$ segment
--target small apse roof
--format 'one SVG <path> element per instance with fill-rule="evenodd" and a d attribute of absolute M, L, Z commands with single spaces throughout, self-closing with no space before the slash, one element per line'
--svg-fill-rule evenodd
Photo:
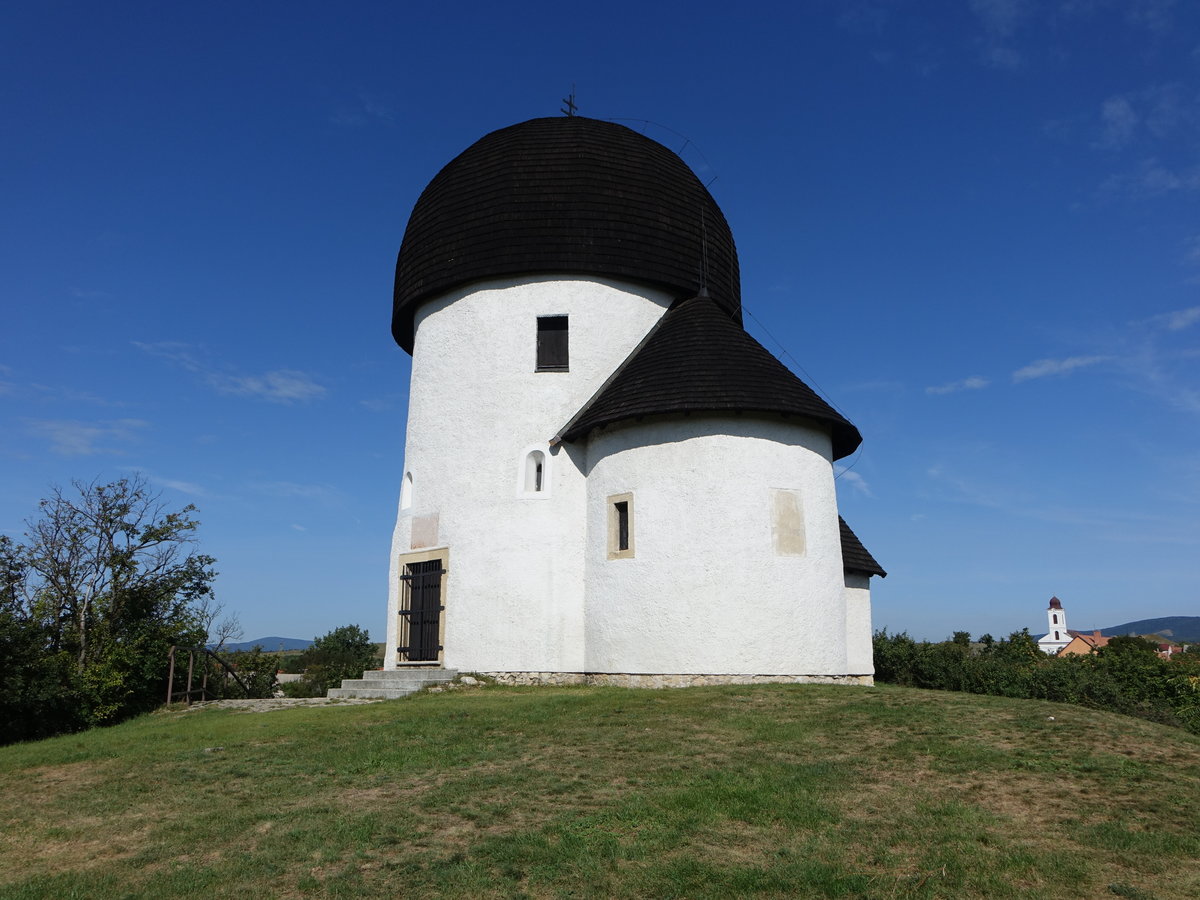
<path fill-rule="evenodd" d="M 412 352 L 415 310 L 422 302 L 470 282 L 499 277 L 551 272 L 616 278 L 665 289 L 680 297 L 692 296 L 704 285 L 728 315 L 741 322 L 738 260 L 731 231 L 718 205 L 690 168 L 668 148 L 624 126 L 581 116 L 533 119 L 487 134 L 446 165 L 427 186 L 413 209 L 398 256 L 394 288 L 392 332 L 400 347 Z"/>
<path fill-rule="evenodd" d="M 830 406 L 742 328 L 712 298 L 702 295 L 674 304 L 604 386 L 561 430 L 559 439 L 573 442 L 597 428 L 649 416 L 703 412 L 754 413 L 811 419 L 830 428 L 834 460 L 844 457 L 856 450 L 862 439 L 856 427 Z"/>
<path fill-rule="evenodd" d="M 851 529 L 843 518 L 839 514 L 839 521 L 841 540 L 843 567 L 845 571 L 886 577 L 886 573 L 861 542 Z"/>

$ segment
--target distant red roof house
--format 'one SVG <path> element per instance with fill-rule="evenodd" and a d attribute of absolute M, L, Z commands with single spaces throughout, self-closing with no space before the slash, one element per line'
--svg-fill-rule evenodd
<path fill-rule="evenodd" d="M 1067 633 L 1071 636 L 1071 640 L 1056 655 L 1087 655 L 1106 645 L 1109 641 L 1108 637 L 1103 636 L 1098 629 L 1089 634 L 1082 632 L 1068 629 Z"/>

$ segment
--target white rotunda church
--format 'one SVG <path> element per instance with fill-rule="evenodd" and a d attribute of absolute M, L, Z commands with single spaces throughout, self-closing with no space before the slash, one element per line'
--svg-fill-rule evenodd
<path fill-rule="evenodd" d="M 583 681 L 657 686 L 726 681 L 873 681 L 869 579 L 884 572 L 838 515 L 832 463 L 856 450 L 859 431 L 743 330 L 737 255 L 729 227 L 714 199 L 682 160 L 663 146 L 621 125 L 574 116 L 531 120 L 488 134 L 451 161 L 422 192 L 407 225 L 396 268 L 392 334 L 413 359 L 400 505 L 393 538 L 385 668 L 432 666 L 484 673 L 511 683 Z"/>

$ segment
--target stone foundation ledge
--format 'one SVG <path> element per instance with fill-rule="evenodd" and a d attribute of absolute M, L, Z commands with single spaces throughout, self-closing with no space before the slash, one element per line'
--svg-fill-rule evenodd
<path fill-rule="evenodd" d="M 615 686 L 635 688 L 676 688 L 711 685 L 784 683 L 789 684 L 829 684 L 870 686 L 874 684 L 873 675 L 761 675 L 739 674 L 650 674 L 559 672 L 481 672 L 500 685 L 524 686 L 531 685 L 576 685 Z"/>

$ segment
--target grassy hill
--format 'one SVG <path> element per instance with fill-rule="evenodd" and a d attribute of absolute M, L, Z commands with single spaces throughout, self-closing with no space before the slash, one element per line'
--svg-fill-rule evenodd
<path fill-rule="evenodd" d="M 1066 705 L 887 687 L 759 686 L 657 691 L 576 688 L 470 689 L 365 706 L 311 708 L 251 714 L 212 709 L 154 714 L 116 727 L 0 749 L 0 897 L 214 896 L 309 897 L 900 897 L 1179 898 L 1200 896 L 1200 738 L 1163 726 Z"/>

